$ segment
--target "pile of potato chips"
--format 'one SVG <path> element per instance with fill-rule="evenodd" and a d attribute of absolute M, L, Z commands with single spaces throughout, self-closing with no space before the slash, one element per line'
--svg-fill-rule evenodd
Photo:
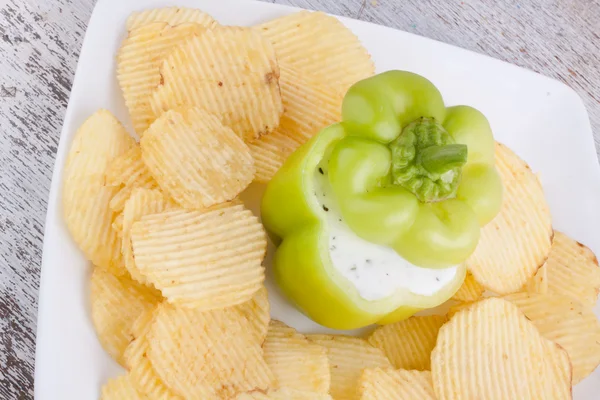
<path fill-rule="evenodd" d="M 467 263 L 469 274 L 444 315 L 418 316 L 376 329 L 367 337 L 303 334 L 270 317 L 263 262 L 268 239 L 260 222 L 236 197 L 253 182 L 268 182 L 288 156 L 320 129 L 339 120 L 343 95 L 351 84 L 375 73 L 370 56 L 354 35 L 335 18 L 318 12 L 298 12 L 251 28 L 223 26 L 199 9 L 167 8 L 134 13 L 127 21 L 127 33 L 117 57 L 117 74 L 139 143 L 110 112 L 101 109 L 87 119 L 75 135 L 65 168 L 63 195 L 64 217 L 73 238 L 94 266 L 91 282 L 91 315 L 101 345 L 128 373 L 105 383 L 101 399 L 395 399 L 570 399 L 572 385 L 584 379 L 600 362 L 600 324 L 592 311 L 600 289 L 600 270 L 593 252 L 554 229 L 540 183 L 525 162 L 500 143 L 496 147 L 497 164 L 506 190 L 500 215 L 483 229 L 480 245 Z"/>

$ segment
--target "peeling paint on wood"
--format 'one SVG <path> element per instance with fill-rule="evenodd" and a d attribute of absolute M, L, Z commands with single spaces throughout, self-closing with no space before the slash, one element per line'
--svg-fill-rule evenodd
<path fill-rule="evenodd" d="M 33 397 L 33 372 L 38 288 L 44 223 L 50 180 L 62 122 L 85 29 L 93 8 L 95 0 L 2 0 L 0 7 L 0 399 L 29 399 Z M 361 0 L 276 0 L 272 2 L 325 11 L 390 26 L 459 46 L 519 65 L 558 79 L 573 87 L 582 97 L 590 115 L 597 147 L 600 147 L 600 33 L 600 3 L 587 0 L 556 1 L 552 0 L 513 1 L 479 0 L 452 1 L 438 0 L 407 1 L 387 0 L 371 1 Z"/>

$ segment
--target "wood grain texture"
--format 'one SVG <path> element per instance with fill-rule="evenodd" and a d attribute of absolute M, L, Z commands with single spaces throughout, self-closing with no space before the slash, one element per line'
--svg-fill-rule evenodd
<path fill-rule="evenodd" d="M 63 118 L 85 29 L 93 8 L 95 0 L 0 0 L 0 315 L 0 399 L 27 399 L 33 397 L 33 371 L 38 288 L 45 212 L 53 165 Z M 525 67 L 565 82 L 579 93 L 586 104 L 595 134 L 596 144 L 600 149 L 600 0 L 533 0 L 511 1 L 481 0 L 452 1 L 440 0 L 278 0 L 273 2 L 329 12 L 390 26 L 479 52 Z"/>

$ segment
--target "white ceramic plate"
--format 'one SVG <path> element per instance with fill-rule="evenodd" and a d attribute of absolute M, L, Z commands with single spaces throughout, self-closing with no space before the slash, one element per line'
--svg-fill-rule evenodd
<path fill-rule="evenodd" d="M 428 78 L 440 89 L 448 105 L 467 104 L 480 109 L 489 119 L 497 139 L 510 146 L 541 175 L 556 227 L 600 253 L 600 174 L 590 125 L 583 103 L 573 90 L 559 82 L 503 62 L 415 35 L 372 24 L 344 18 L 339 18 L 356 34 L 371 53 L 379 71 L 402 69 L 416 72 Z M 107 108 L 131 128 L 131 124 L 115 75 L 115 54 L 125 34 L 125 21 L 130 12 L 146 8 L 177 5 L 200 8 L 214 16 L 223 25 L 253 25 L 296 10 L 288 7 L 242 0 L 99 0 L 88 26 L 65 119 L 56 161 L 47 214 L 39 304 L 35 382 L 35 398 L 39 400 L 97 399 L 103 382 L 121 371 L 102 349 L 97 340 L 90 319 L 88 293 L 89 264 L 71 239 L 63 221 L 60 198 L 63 167 L 72 138 L 79 125 L 98 108 Z M 279 295 L 273 285 L 269 284 L 273 316 L 305 332 L 325 330 L 298 313 Z M 575 388 L 575 400 L 594 399 L 600 391 L 600 369 Z M 255 202 L 262 188 L 253 188 L 247 198 Z"/>

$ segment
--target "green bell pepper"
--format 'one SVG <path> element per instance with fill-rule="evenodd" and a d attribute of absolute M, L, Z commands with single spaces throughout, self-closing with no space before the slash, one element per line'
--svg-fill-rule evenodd
<path fill-rule="evenodd" d="M 262 220 L 269 233 L 280 243 L 274 258 L 274 274 L 279 286 L 297 307 L 318 323 L 332 328 L 351 329 L 375 323 L 390 323 L 406 318 L 421 309 L 435 307 L 450 298 L 461 285 L 465 275 L 464 262 L 477 246 L 480 228 L 498 213 L 502 198 L 502 185 L 494 165 L 494 141 L 489 124 L 483 115 L 472 107 L 461 106 L 446 108 L 439 92 L 431 82 L 418 75 L 403 71 L 389 71 L 358 82 L 349 89 L 342 104 L 342 122 L 324 129 L 289 157 L 266 188 L 261 207 Z M 384 298 L 370 301 L 363 298 L 355 286 L 333 267 L 329 250 L 329 239 L 325 205 L 317 199 L 316 170 L 325 175 L 344 223 L 359 237 L 372 243 L 388 247 L 413 265 L 424 268 L 457 268 L 453 279 L 431 296 L 419 295 L 403 288 Z"/>

